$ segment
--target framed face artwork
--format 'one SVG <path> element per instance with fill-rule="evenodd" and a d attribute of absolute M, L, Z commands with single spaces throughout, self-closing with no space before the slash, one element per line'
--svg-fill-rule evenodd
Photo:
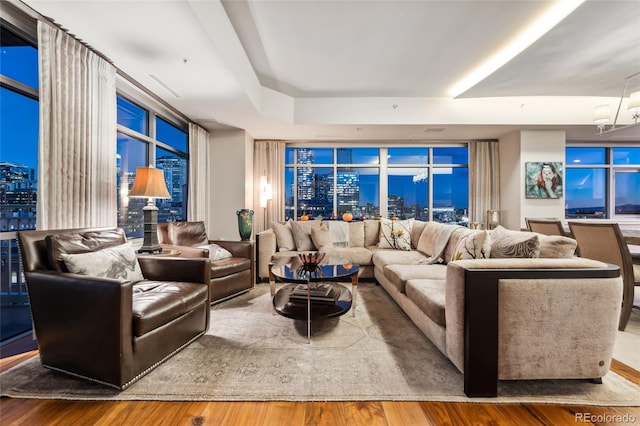
<path fill-rule="evenodd" d="M 561 198 L 563 195 L 563 162 L 525 162 L 525 190 L 526 198 Z"/>

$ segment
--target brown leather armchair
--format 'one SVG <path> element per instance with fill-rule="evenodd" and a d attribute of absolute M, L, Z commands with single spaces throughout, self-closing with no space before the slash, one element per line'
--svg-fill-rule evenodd
<path fill-rule="evenodd" d="M 213 244 L 217 245 L 229 251 L 233 256 L 225 259 L 211 261 L 210 302 L 214 304 L 248 291 L 254 287 L 254 242 L 245 241 L 209 240 L 204 223 L 200 221 L 192 222 L 175 222 L 159 223 L 157 228 L 159 244 L 165 249 L 173 249 L 181 251 L 181 256 L 190 257 L 209 257 L 209 250 L 197 247 Z"/>
<path fill-rule="evenodd" d="M 122 390 L 205 333 L 209 326 L 209 293 L 210 269 L 208 259 L 194 259 L 145 256 L 138 257 L 139 266 L 145 279 L 137 282 L 69 273 L 60 257 L 62 253 L 74 254 L 92 252 L 126 243 L 124 231 L 116 228 L 96 228 L 47 231 L 26 231 L 18 233 L 18 241 L 26 279 L 34 327 L 43 367 L 63 372 Z"/>

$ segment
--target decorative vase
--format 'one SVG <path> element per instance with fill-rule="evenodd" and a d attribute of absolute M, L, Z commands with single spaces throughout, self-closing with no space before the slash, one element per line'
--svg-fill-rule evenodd
<path fill-rule="evenodd" d="M 249 209 L 242 209 L 235 212 L 238 218 L 238 228 L 240 236 L 242 241 L 246 241 L 250 240 L 252 232 L 253 226 L 253 219 L 254 211 Z"/>

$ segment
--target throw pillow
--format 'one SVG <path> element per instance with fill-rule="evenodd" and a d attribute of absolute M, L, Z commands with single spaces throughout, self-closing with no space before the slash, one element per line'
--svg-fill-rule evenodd
<path fill-rule="evenodd" d="M 214 261 L 221 260 L 233 257 L 232 253 L 220 246 L 216 244 L 210 244 L 206 245 L 201 245 L 196 247 L 209 250 L 209 257 L 210 261 Z"/>
<path fill-rule="evenodd" d="M 308 224 L 301 222 L 295 221 L 291 221 L 291 228 L 297 251 L 312 251 L 316 249 L 311 238 L 311 234 L 312 224 Z M 319 228 L 319 222 L 318 225 Z"/>
<path fill-rule="evenodd" d="M 109 278 L 135 282 L 144 280 L 137 258 L 136 254 L 130 243 L 129 243 L 92 252 L 73 254 L 62 254 L 61 256 L 67 269 L 73 273 L 95 277 Z"/>
<path fill-rule="evenodd" d="M 293 237 L 291 225 L 292 221 L 288 221 L 283 224 L 276 222 L 272 222 L 271 225 L 276 237 L 276 242 L 278 247 L 278 251 L 296 251 L 296 245 Z"/>
<path fill-rule="evenodd" d="M 577 245 L 577 240 L 563 236 L 552 236 L 540 234 L 537 234 L 540 246 L 540 251 L 539 258 L 570 258 L 574 256 Z"/>
<path fill-rule="evenodd" d="M 331 240 L 331 234 L 328 227 L 325 225 L 318 227 L 310 227 L 311 231 L 311 237 L 313 244 L 319 251 L 324 252 L 329 250 L 333 248 L 334 246 Z"/>
<path fill-rule="evenodd" d="M 458 240 L 452 257 L 452 261 L 466 259 L 483 259 L 487 257 L 483 248 L 487 233 L 484 231 L 479 231 L 465 230 L 460 236 Z"/>
<path fill-rule="evenodd" d="M 382 218 L 380 226 L 380 234 L 378 248 L 385 249 L 395 249 L 409 251 L 411 250 L 411 232 L 414 219 L 404 220 L 393 220 Z"/>
<path fill-rule="evenodd" d="M 490 236 L 491 242 L 491 252 L 490 254 L 492 258 L 539 258 L 540 250 L 539 240 L 537 234 L 530 232 L 514 231 L 506 229 L 499 225 L 497 228 L 493 230 Z"/>

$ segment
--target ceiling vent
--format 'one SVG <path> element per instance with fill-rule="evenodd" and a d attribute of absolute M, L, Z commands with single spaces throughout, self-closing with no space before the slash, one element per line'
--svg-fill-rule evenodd
<path fill-rule="evenodd" d="M 445 128 L 427 128 L 422 132 L 427 133 L 441 133 L 445 131 L 447 129 Z"/>

